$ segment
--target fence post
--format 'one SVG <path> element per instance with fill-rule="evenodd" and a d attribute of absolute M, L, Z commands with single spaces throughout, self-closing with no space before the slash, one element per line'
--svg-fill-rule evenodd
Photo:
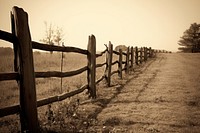
<path fill-rule="evenodd" d="M 90 36 L 89 37 L 87 50 L 88 50 L 87 58 L 88 60 L 88 74 L 87 72 L 88 76 L 87 78 L 88 80 L 88 90 L 90 94 L 90 95 L 92 98 L 96 98 L 96 82 L 95 84 L 96 80 L 96 40 L 94 35 L 92 35 Z"/>
<path fill-rule="evenodd" d="M 150 46 L 149 51 L 149 58 L 153 57 L 152 56 L 152 50 Z"/>
<path fill-rule="evenodd" d="M 112 61 L 113 50 L 113 46 L 110 41 L 109 44 L 108 50 L 106 56 L 106 75 L 107 85 L 110 86 L 111 82 L 111 75 Z"/>
<path fill-rule="evenodd" d="M 122 49 L 119 49 L 119 58 L 118 71 L 118 75 L 120 78 L 121 80 L 122 78 Z"/>
<path fill-rule="evenodd" d="M 27 132 L 32 132 L 34 133 L 39 132 L 38 118 L 37 115 L 37 103 L 36 96 L 35 79 L 34 66 L 33 59 L 32 44 L 31 37 L 28 24 L 28 15 L 22 8 L 14 7 L 13 6 L 13 11 L 16 35 L 19 41 L 19 47 L 18 45 L 19 52 L 18 54 L 20 65 L 19 71 L 20 75 L 19 88 L 20 86 L 20 104 L 21 110 L 20 114 L 21 126 L 22 132 L 29 131 Z"/>
<path fill-rule="evenodd" d="M 147 48 L 147 61 L 149 58 L 149 50 L 151 49 Z"/>
<path fill-rule="evenodd" d="M 147 47 L 144 47 L 144 60 L 146 63 L 147 59 Z"/>
<path fill-rule="evenodd" d="M 131 48 L 131 70 L 133 70 L 134 58 L 134 50 L 132 46 Z"/>
<path fill-rule="evenodd" d="M 141 46 L 140 51 L 140 64 L 142 64 L 143 60 L 143 48 Z"/>
<path fill-rule="evenodd" d="M 138 47 L 135 47 L 135 62 L 138 66 Z"/>
<path fill-rule="evenodd" d="M 129 56 L 130 56 L 129 52 L 130 54 L 129 50 L 130 48 L 128 46 L 127 51 L 126 55 L 127 53 L 126 58 L 126 71 L 124 71 L 128 74 L 129 73 L 129 69 L 130 65 L 129 66 L 130 62 L 129 64 Z"/>

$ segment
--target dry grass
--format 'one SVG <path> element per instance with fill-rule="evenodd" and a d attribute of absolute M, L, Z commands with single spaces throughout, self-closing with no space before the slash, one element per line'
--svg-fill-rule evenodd
<path fill-rule="evenodd" d="M 45 130 L 43 131 L 51 130 L 53 122 L 54 124 L 56 120 L 60 122 L 63 121 L 63 115 L 59 115 L 61 111 L 67 113 L 67 117 L 73 117 L 75 110 L 70 107 L 73 106 L 77 107 L 77 101 L 81 102 L 88 99 L 88 95 L 84 92 L 64 101 L 51 104 L 51 107 L 47 106 L 39 107 L 38 110 L 38 115 L 41 127 Z M 61 78 L 42 78 L 36 79 L 36 83 L 37 99 L 45 98 L 51 96 L 57 95 L 63 92 L 68 92 L 76 89 L 87 83 L 87 73 L 83 72 L 82 74 L 76 76 L 64 78 L 63 79 L 62 91 L 61 88 Z M 35 71 L 61 71 L 61 53 L 55 52 L 52 54 L 45 52 L 34 52 L 34 67 Z M 1 108 L 15 104 L 19 104 L 19 90 L 16 81 L 1 81 L 0 84 L 1 88 L 0 99 L 0 108 Z M 87 56 L 79 54 L 71 53 L 65 53 L 63 61 L 63 72 L 69 71 L 76 70 L 83 67 L 87 65 Z M 13 54 L 11 51 L 8 55 L 8 52 L 1 52 L 0 55 L 1 62 L 4 62 L 0 66 L 0 72 L 13 72 Z M 6 117 L 0 118 L 0 131 L 6 131 L 8 125 L 13 125 L 13 131 L 10 132 L 17 131 L 16 127 L 20 130 L 18 114 Z M 104 67 L 102 67 L 97 69 L 97 79 L 101 77 L 104 73 Z M 105 56 L 97 58 L 97 63 L 101 63 L 105 62 Z M 11 118 L 18 120 L 17 124 L 12 122 Z M 53 121 L 48 121 L 53 118 Z"/>
<path fill-rule="evenodd" d="M 200 120 L 200 92 L 199 94 L 200 79 L 199 60 L 200 54 L 159 54 L 159 56 L 141 65 L 128 75 L 123 74 L 123 80 L 119 80 L 116 73 L 112 78 L 111 83 L 112 87 L 107 88 L 105 81 L 104 81 L 97 85 L 97 99 L 94 100 L 88 99 L 88 95 L 84 92 L 69 99 L 38 108 L 39 120 L 42 132 L 96 132 L 138 132 L 143 133 L 150 132 L 199 132 L 200 128 L 199 118 Z M 52 55 L 45 53 L 35 53 L 34 58 L 35 66 L 35 70 L 38 71 L 60 70 L 60 53 L 56 53 Z M 36 79 L 37 95 L 38 99 L 61 93 L 60 92 L 60 78 L 49 78 L 47 79 Z M 3 106 L 18 102 L 18 90 L 12 86 L 18 86 L 15 84 L 7 81 L 5 82 L 0 82 L 1 86 L 3 86 L 7 89 L 2 89 L 3 95 L 1 93 L 1 98 L 0 105 Z M 65 55 L 64 64 L 64 71 L 77 69 L 86 65 L 87 64 L 87 60 L 85 56 L 70 53 Z M 19 116 L 17 115 L 5 117 L 0 119 L 0 131 L 9 132 L 16 132 L 20 130 Z M 69 78 L 64 78 L 63 82 L 63 91 L 68 91 L 76 89 L 86 82 L 86 73 Z M 98 68 L 97 74 L 97 78 L 101 76 L 104 72 L 104 68 Z M 104 62 L 105 60 L 105 56 L 97 59 L 97 63 Z M 117 59 L 116 55 L 113 61 Z M 13 68 L 5 68 L 9 70 Z M 115 64 L 115 71 L 117 67 Z"/>
<path fill-rule="evenodd" d="M 13 104 L 17 104 L 19 101 L 19 92 L 18 88 L 17 83 L 16 81 L 0 81 L 1 90 L 0 97 L 0 107 L 8 106 Z M 13 72 L 14 67 L 13 63 L 14 57 L 13 52 L 11 48 L 0 48 L 0 72 Z"/>

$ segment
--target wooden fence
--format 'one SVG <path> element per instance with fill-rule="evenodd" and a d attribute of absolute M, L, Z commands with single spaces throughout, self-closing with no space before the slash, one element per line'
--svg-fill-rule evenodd
<path fill-rule="evenodd" d="M 111 76 L 116 73 L 122 80 L 122 72 L 124 71 L 128 74 L 134 67 L 134 65 L 139 65 L 139 64 L 148 60 L 148 58 L 153 57 L 155 53 L 151 48 L 141 47 L 143 48 L 132 47 L 128 47 L 126 51 L 122 51 L 120 48 L 118 52 L 113 50 L 113 45 L 109 42 L 107 49 L 97 55 L 96 50 L 96 40 L 94 35 L 89 36 L 88 45 L 87 50 L 82 49 L 73 47 L 66 47 L 54 46 L 40 43 L 32 41 L 29 29 L 28 22 L 28 15 L 22 8 L 14 7 L 13 8 L 11 15 L 12 33 L 5 32 L 0 30 L 0 39 L 13 43 L 14 55 L 14 72 L 6 73 L 0 73 L 0 81 L 9 80 L 15 80 L 18 82 L 20 93 L 20 105 L 14 105 L 0 109 L 0 117 L 18 113 L 20 114 L 21 129 L 22 131 L 37 132 L 39 131 L 39 125 L 38 120 L 37 107 L 49 104 L 54 102 L 61 101 L 65 99 L 80 93 L 87 89 L 89 93 L 92 98 L 96 98 L 96 85 L 100 82 L 105 79 L 107 81 L 107 85 L 110 86 L 111 84 Z M 87 65 L 79 69 L 74 71 L 62 72 L 57 71 L 39 72 L 34 72 L 33 55 L 33 49 L 37 49 L 47 51 L 72 52 L 87 55 Z M 68 77 L 83 73 L 83 72 L 87 71 L 87 79 L 88 83 L 77 89 L 73 91 L 50 97 L 38 100 L 36 99 L 36 95 L 35 78 L 63 77 Z M 105 66 L 105 74 L 101 75 L 103 76 L 96 81 L 96 68 Z M 96 59 L 104 54 L 106 54 L 106 62 L 101 64 L 96 64 Z M 112 72 L 112 66 L 118 63 L 118 70 Z M 115 54 L 119 57 L 117 61 L 113 62 L 113 54 Z M 123 56 L 125 56 L 125 61 L 123 60 Z"/>

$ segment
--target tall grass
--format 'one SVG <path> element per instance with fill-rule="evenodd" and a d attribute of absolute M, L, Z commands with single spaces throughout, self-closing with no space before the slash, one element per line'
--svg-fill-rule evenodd
<path fill-rule="evenodd" d="M 0 72 L 8 72 L 13 71 L 14 66 L 13 63 L 14 55 L 13 54 L 13 50 L 10 48 L 1 48 L 0 46 Z"/>
<path fill-rule="evenodd" d="M 87 84 L 87 71 L 75 76 L 63 78 L 62 81 L 62 92 L 61 89 L 61 78 L 36 78 L 36 88 L 37 100 L 60 94 L 60 93 L 69 92 L 81 87 L 82 85 Z M 52 55 L 48 52 L 33 52 L 34 62 L 34 68 L 35 72 L 57 71 L 61 71 L 61 52 L 54 52 Z M 88 99 L 88 95 L 84 92 L 63 101 L 50 104 L 51 106 L 46 105 L 38 108 L 38 114 L 39 120 L 41 125 L 45 125 L 49 122 L 47 116 L 52 110 L 54 114 L 59 114 L 60 110 L 67 110 L 68 114 L 70 112 L 71 104 L 74 105 L 78 99 L 80 101 Z M 1 81 L 0 84 L 1 88 L 0 99 L 0 108 L 14 104 L 19 104 L 19 91 L 18 86 L 16 81 Z M 71 71 L 76 70 L 83 67 L 87 65 L 87 57 L 88 56 L 74 53 L 64 53 L 63 66 L 63 72 Z M 13 72 L 13 51 L 9 54 L 1 54 L 0 57 L 2 63 L 0 65 L 0 72 Z M 96 73 L 96 80 L 100 78 L 104 73 L 105 67 L 97 68 Z M 105 55 L 96 59 L 97 64 L 105 62 Z M 98 86 L 99 90 L 96 91 L 99 92 L 102 86 Z M 118 59 L 117 56 L 114 56 L 114 60 Z M 5 120 L 2 118 L 0 118 L 0 122 Z M 115 71 L 117 67 L 115 64 Z M 0 125 L 0 130 L 2 129 Z M 7 117 L 8 118 L 11 116 Z M 53 117 L 55 116 L 50 116 Z"/>

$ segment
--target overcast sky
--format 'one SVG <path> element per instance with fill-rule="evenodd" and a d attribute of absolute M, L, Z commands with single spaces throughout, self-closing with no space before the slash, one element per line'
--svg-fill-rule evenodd
<path fill-rule="evenodd" d="M 96 35 L 97 47 L 98 50 L 104 50 L 105 48 L 104 44 L 106 44 L 110 41 L 113 43 L 114 47 L 118 45 L 137 46 L 146 46 L 158 49 L 162 49 L 174 51 L 177 51 L 179 38 L 182 36 L 184 31 L 189 28 L 190 24 L 195 22 L 200 23 L 200 0 L 31 0 L 0 0 L 0 29 L 11 32 L 10 25 L 10 12 L 15 5 L 23 8 L 29 14 L 29 23 L 32 39 L 33 41 L 38 41 L 44 37 L 45 33 L 45 26 L 44 21 L 50 24 L 51 23 L 62 28 L 64 32 L 64 41 L 65 45 L 78 47 L 86 49 L 88 41 L 88 36 L 92 34 Z M 10 44 L 6 44 L 4 41 L 0 41 L 0 46 L 11 46 Z"/>

